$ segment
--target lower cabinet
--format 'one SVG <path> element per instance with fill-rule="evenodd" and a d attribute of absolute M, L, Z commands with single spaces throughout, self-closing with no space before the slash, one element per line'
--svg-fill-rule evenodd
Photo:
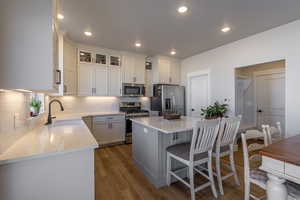
<path fill-rule="evenodd" d="M 125 141 L 125 116 L 123 115 L 116 115 L 112 116 L 94 116 L 92 122 L 92 132 L 95 138 L 99 144 L 100 146 L 112 144 L 121 143 Z"/>

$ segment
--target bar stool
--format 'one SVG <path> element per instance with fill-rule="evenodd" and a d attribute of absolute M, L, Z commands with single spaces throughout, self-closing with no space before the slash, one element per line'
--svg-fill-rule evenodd
<path fill-rule="evenodd" d="M 191 199 L 195 200 L 195 193 L 202 189 L 206 187 L 211 186 L 212 192 L 216 199 L 217 197 L 217 193 L 215 187 L 212 168 L 212 152 L 214 144 L 218 134 L 220 121 L 219 118 L 215 120 L 202 120 L 195 123 L 193 130 L 193 134 L 191 143 L 176 144 L 167 148 L 167 184 L 170 185 L 171 181 L 171 176 L 176 178 L 190 188 L 191 195 Z M 186 165 L 189 173 L 189 183 L 175 173 L 179 171 L 172 171 L 171 160 L 172 158 Z M 195 188 L 194 183 L 194 172 L 198 173 L 207 179 L 209 181 Z M 207 164 L 208 168 L 201 167 L 203 164 Z M 203 170 L 207 170 L 208 175 L 203 172 Z"/>
<path fill-rule="evenodd" d="M 237 117 L 223 118 L 221 122 L 220 129 L 216 143 L 213 153 L 213 157 L 215 157 L 216 163 L 216 172 L 219 188 L 221 195 L 224 195 L 223 184 L 222 186 L 222 181 L 232 176 L 234 176 L 235 182 L 237 185 L 240 185 L 239 179 L 236 170 L 234 160 L 234 147 L 235 139 L 239 129 L 242 116 L 240 115 Z M 221 157 L 228 156 L 229 154 L 230 160 L 230 165 L 225 164 L 227 163 L 222 163 L 222 165 L 229 169 L 231 172 L 223 176 L 222 177 L 221 170 Z"/>

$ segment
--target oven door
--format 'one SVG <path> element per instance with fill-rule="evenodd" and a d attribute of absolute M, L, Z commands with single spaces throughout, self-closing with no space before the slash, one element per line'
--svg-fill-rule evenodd
<path fill-rule="evenodd" d="M 140 85 L 134 84 L 136 85 L 127 84 L 123 84 L 122 96 L 144 96 L 145 92 L 145 90 L 144 85 Z"/>

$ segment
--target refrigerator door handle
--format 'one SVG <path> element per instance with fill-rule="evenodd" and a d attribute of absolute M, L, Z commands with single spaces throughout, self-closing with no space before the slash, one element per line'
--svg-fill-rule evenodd
<path fill-rule="evenodd" d="M 174 95 L 172 98 L 172 112 L 176 113 L 175 107 L 176 105 L 176 100 L 174 99 L 176 99 Z"/>

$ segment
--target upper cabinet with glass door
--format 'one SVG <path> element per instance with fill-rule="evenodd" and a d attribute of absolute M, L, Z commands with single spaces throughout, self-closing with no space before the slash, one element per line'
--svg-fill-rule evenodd
<path fill-rule="evenodd" d="M 118 55 L 110 55 L 110 66 L 119 67 L 121 66 L 121 57 Z"/>
<path fill-rule="evenodd" d="M 82 63 L 92 63 L 92 53 L 84 50 L 80 50 L 79 53 L 79 62 Z"/>
<path fill-rule="evenodd" d="M 107 66 L 107 55 L 106 55 L 103 53 L 95 53 L 95 63 L 98 64 Z"/>
<path fill-rule="evenodd" d="M 82 64 L 98 64 L 100 65 L 107 66 L 108 62 L 107 64 L 108 56 L 107 57 L 106 53 L 97 51 L 87 50 L 79 49 L 79 63 Z"/>

